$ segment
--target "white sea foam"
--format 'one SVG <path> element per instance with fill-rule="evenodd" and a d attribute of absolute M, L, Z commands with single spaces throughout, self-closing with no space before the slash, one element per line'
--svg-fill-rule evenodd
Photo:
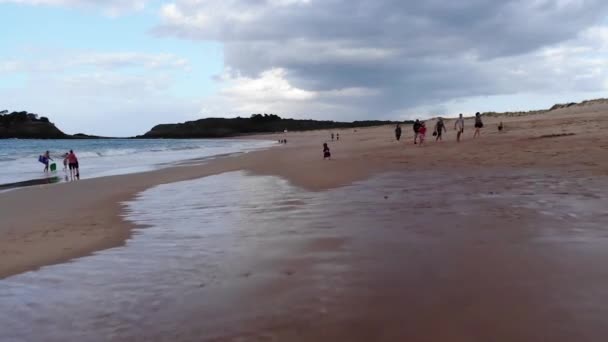
<path fill-rule="evenodd" d="M 70 150 L 74 150 L 79 159 L 81 177 L 86 178 L 149 171 L 188 160 L 212 157 L 218 155 L 245 152 L 270 146 L 270 141 L 228 139 L 216 140 L 207 139 L 191 140 L 177 140 L 167 139 L 151 140 L 101 139 L 99 140 L 8 140 L 0 141 L 0 185 L 42 178 L 49 176 L 42 172 L 44 167 L 38 160 L 38 156 L 48 149 L 57 166 L 58 172 L 52 175 L 61 177 L 65 175 L 62 156 Z"/>

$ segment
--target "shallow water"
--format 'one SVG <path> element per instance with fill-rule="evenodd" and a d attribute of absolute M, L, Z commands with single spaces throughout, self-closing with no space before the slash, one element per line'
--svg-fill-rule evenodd
<path fill-rule="evenodd" d="M 0 185 L 11 184 L 15 187 L 20 185 L 14 183 L 52 178 L 63 180 L 68 173 L 63 170 L 63 155 L 70 150 L 74 150 L 79 160 L 82 179 L 114 175 L 149 171 L 184 161 L 226 154 L 245 152 L 270 146 L 272 142 L 256 140 L 228 139 L 98 139 L 68 140 L 62 139 L 40 140 L 0 139 Z M 57 166 L 57 172 L 47 173 L 42 172 L 45 165 L 38 162 L 38 156 L 42 154 L 48 150 Z"/>
<path fill-rule="evenodd" d="M 605 179 L 568 179 L 556 174 L 504 170 L 458 176 L 447 172 L 390 174 L 331 191 L 312 193 L 294 187 L 276 177 L 251 176 L 238 172 L 154 187 L 127 204 L 126 219 L 142 225 L 124 247 L 107 250 L 64 264 L 51 266 L 0 281 L 0 341 L 70 341 L 139 340 L 143 341 L 258 340 L 439 340 L 448 335 L 451 341 L 499 340 L 583 340 L 608 335 L 608 270 L 602 265 L 608 254 L 608 203 Z"/>

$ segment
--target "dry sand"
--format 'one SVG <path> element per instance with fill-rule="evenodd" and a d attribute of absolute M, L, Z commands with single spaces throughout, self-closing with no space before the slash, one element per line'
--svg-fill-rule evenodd
<path fill-rule="evenodd" d="M 381 172 L 401 170 L 428 170 L 434 168 L 464 172 L 468 170 L 492 167 L 543 168 L 571 173 L 604 176 L 608 175 L 608 109 L 602 103 L 591 107 L 565 109 L 534 116 L 485 118 L 481 139 L 473 139 L 472 121 L 468 120 L 462 143 L 456 143 L 452 120 L 447 121 L 448 132 L 443 142 L 435 143 L 431 134 L 427 134 L 427 143 L 421 147 L 412 143 L 413 134 L 410 126 L 404 126 L 404 135 L 399 143 L 394 140 L 393 127 L 381 127 L 336 131 L 342 139 L 338 142 L 329 142 L 334 157 L 330 162 L 321 159 L 321 144 L 329 139 L 329 131 L 287 133 L 288 144 L 249 154 L 217 158 L 202 165 L 186 165 L 152 172 L 84 180 L 78 182 L 25 188 L 0 194 L 0 278 L 86 255 L 94 251 L 121 245 L 129 236 L 131 227 L 121 219 L 122 202 L 130 199 L 139 192 L 154 185 L 192 179 L 234 170 L 246 170 L 256 174 L 280 176 L 301 187 L 311 190 L 323 190 L 345 185 Z M 264 135 L 257 138 L 276 140 L 284 135 Z M 497 132 L 497 124 L 504 121 L 505 132 Z M 431 132 L 434 123 L 431 119 L 427 124 Z"/>

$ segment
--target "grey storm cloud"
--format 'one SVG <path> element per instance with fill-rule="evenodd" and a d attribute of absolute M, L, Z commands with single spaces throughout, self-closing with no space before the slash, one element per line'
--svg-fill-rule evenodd
<path fill-rule="evenodd" d="M 271 68 L 284 68 L 290 84 L 305 90 L 324 91 L 357 87 L 378 90 L 379 95 L 356 101 L 358 105 L 389 111 L 470 96 L 505 94 L 548 87 L 563 69 L 547 66 L 549 62 L 558 62 L 538 53 L 540 49 L 576 40 L 583 31 L 600 24 L 608 12 L 608 3 L 604 0 L 464 0 L 460 1 L 360 0 L 178 0 L 162 8 L 163 23 L 154 29 L 155 34 L 174 36 L 194 40 L 210 40 L 223 42 L 225 49 L 225 64 L 232 69 L 251 77 Z M 333 101 L 349 102 L 347 96 Z M 569 72 L 583 72 L 571 66 Z M 586 64 L 581 68 L 591 68 Z"/>

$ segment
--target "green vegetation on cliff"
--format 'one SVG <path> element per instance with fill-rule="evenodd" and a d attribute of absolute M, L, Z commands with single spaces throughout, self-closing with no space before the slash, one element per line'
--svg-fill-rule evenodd
<path fill-rule="evenodd" d="M 0 112 L 0 138 L 18 138 L 53 139 L 64 138 L 69 137 L 59 129 L 45 117 L 40 117 L 36 114 L 24 111 L 20 112 L 9 112 L 4 110 Z"/>
<path fill-rule="evenodd" d="M 397 123 L 392 121 L 364 121 L 344 122 L 290 119 L 285 119 L 273 114 L 254 114 L 249 118 L 209 118 L 175 124 L 164 124 L 158 125 L 139 138 L 212 138 L 227 137 L 248 134 L 282 132 L 285 130 L 292 131 L 304 131 L 326 129 L 334 129 L 377 126 Z"/>

